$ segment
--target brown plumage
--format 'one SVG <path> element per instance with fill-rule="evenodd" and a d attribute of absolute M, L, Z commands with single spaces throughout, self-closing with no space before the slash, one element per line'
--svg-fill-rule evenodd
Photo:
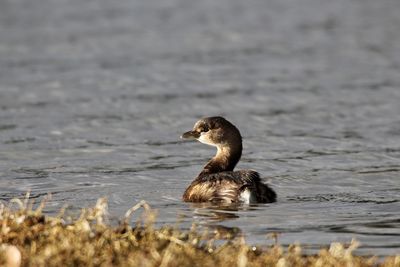
<path fill-rule="evenodd" d="M 277 201 L 275 192 L 262 182 L 258 173 L 252 170 L 248 170 L 232 171 L 240 159 L 242 151 L 242 139 L 239 131 L 235 126 L 225 119 L 221 117 L 208 117 L 200 120 L 194 125 L 193 130 L 183 134 L 181 138 L 190 139 L 195 139 L 206 144 L 217 147 L 217 154 L 205 165 L 203 169 L 197 177 L 186 190 L 183 196 L 183 200 L 187 202 L 214 202 L 237 203 L 241 202 L 252 203 L 265 203 Z"/>

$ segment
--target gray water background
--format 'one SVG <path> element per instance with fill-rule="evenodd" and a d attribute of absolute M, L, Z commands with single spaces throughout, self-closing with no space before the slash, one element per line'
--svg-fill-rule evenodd
<path fill-rule="evenodd" d="M 251 244 L 271 244 L 267 233 L 280 232 L 279 241 L 282 245 L 300 241 L 310 251 L 334 241 L 348 242 L 354 237 L 363 243 L 357 253 L 383 255 L 400 252 L 400 0 L 268 0 L 223 0 L 219 1 L 171 0 L 148 1 L 116 0 L 1 0 L 0 5 L 0 198 L 5 202 L 30 190 L 32 198 L 42 199 L 48 193 L 53 194 L 46 211 L 53 214 L 67 203 L 72 210 L 93 205 L 98 198 L 108 196 L 110 215 L 118 218 L 130 207 L 143 199 L 159 212 L 158 224 L 175 223 L 179 216 L 183 229 L 195 222 L 201 225 L 239 228 Z M 278 203 L 229 211 L 197 207 L 181 202 L 181 194 L 215 150 L 211 147 L 179 140 L 180 133 L 190 129 L 198 118 L 212 115 L 223 115 L 239 127 L 244 138 L 244 153 L 238 167 L 258 170 L 278 193 Z"/>

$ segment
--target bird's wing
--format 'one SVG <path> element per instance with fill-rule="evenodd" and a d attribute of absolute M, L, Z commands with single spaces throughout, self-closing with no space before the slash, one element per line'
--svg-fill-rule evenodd
<path fill-rule="evenodd" d="M 222 172 L 208 175 L 195 180 L 187 189 L 184 194 L 183 198 L 185 201 L 196 202 L 225 202 L 229 203 L 238 202 L 241 193 L 244 188 L 249 187 L 253 188 L 255 183 L 260 180 L 258 173 L 254 171 L 246 170 L 241 171 L 229 172 Z"/>

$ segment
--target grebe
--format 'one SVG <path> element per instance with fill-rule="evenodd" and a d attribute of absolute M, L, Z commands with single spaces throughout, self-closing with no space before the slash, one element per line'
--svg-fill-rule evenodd
<path fill-rule="evenodd" d="M 202 202 L 247 203 L 267 203 L 276 201 L 276 193 L 261 181 L 259 174 L 255 171 L 251 170 L 245 170 L 233 171 L 241 156 L 242 152 L 242 138 L 238 129 L 231 123 L 222 117 L 209 117 L 203 118 L 196 122 L 192 130 L 184 133 L 180 138 L 187 139 L 195 139 L 205 144 L 217 147 L 217 154 L 206 164 L 201 172 L 185 191 L 182 199 L 187 202 Z"/>

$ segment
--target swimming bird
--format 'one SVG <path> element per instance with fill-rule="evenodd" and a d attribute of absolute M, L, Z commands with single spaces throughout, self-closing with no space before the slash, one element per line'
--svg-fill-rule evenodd
<path fill-rule="evenodd" d="M 263 183 L 258 172 L 251 170 L 243 170 L 233 171 L 236 165 L 240 159 L 242 154 L 242 138 L 238 129 L 231 123 L 223 117 L 207 117 L 201 119 L 195 123 L 192 130 L 184 133 L 180 138 L 187 139 L 192 139 L 217 148 L 217 153 L 204 167 L 200 173 L 185 191 L 183 195 L 183 201 L 188 202 L 211 202 L 234 203 L 267 203 L 276 201 L 276 193 L 267 185 Z"/>

